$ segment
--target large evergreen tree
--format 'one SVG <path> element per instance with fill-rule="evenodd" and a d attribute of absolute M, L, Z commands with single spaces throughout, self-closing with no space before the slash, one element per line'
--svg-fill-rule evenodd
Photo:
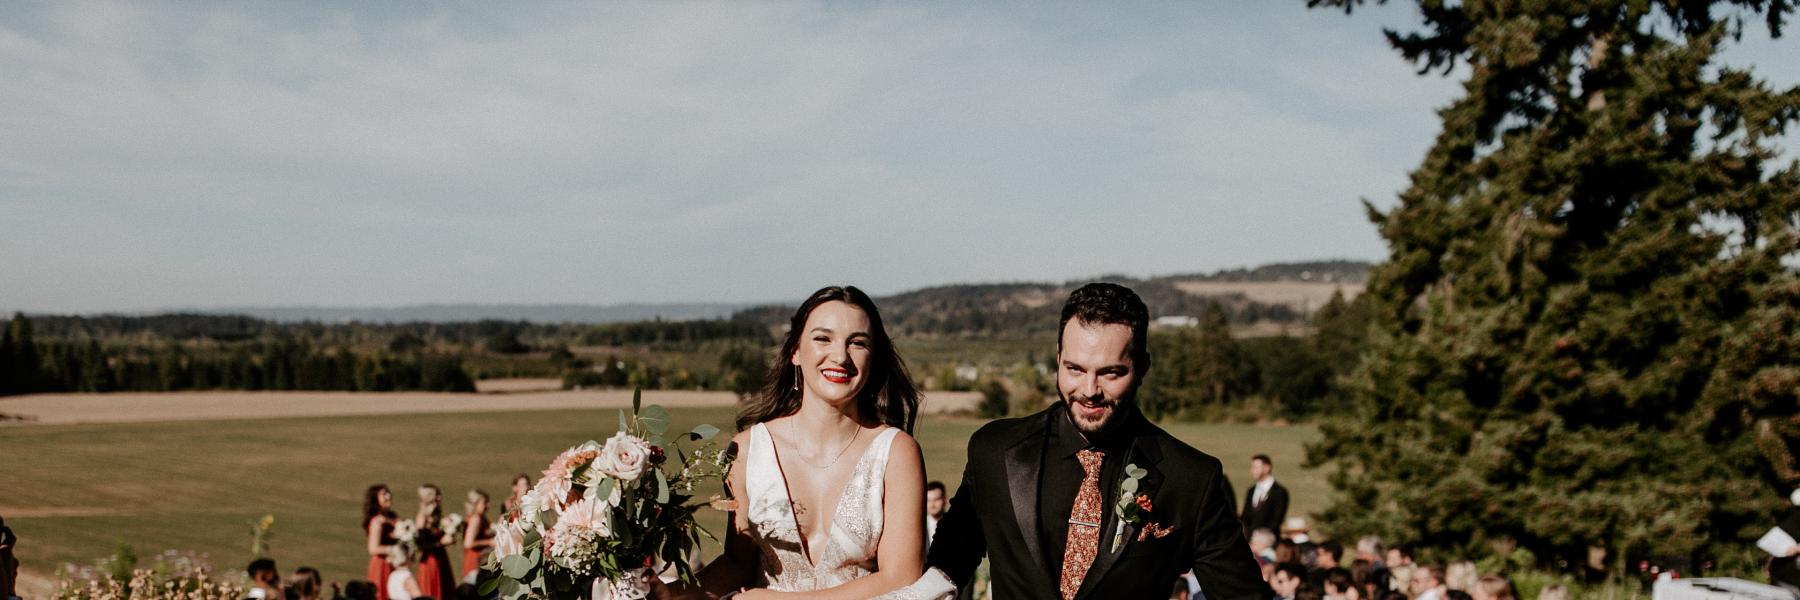
<path fill-rule="evenodd" d="M 1800 89 L 1773 91 L 1750 72 L 1717 64 L 1717 51 L 1748 27 L 1764 27 L 1777 36 L 1794 6 L 1786 0 L 1566 0 L 1554 2 L 1420 0 L 1422 30 L 1387 34 L 1395 49 L 1424 69 L 1466 74 L 1465 94 L 1440 112 L 1443 129 L 1396 206 L 1384 212 L 1369 208 L 1392 255 L 1374 271 L 1368 291 L 1375 316 L 1363 362 L 1347 381 L 1351 404 L 1312 450 L 1313 461 L 1334 463 L 1333 485 L 1342 493 L 1324 516 L 1338 535 L 1376 533 L 1470 556 L 1517 545 L 1547 562 L 1558 557 L 1579 565 L 1587 547 L 1605 548 L 1614 566 L 1639 557 L 1707 557 L 1741 568 L 1754 559 L 1750 545 L 1800 479 L 1792 453 L 1800 416 L 1800 283 L 1793 266 L 1800 255 L 1800 166 L 1779 164 L 1774 140 L 1800 116 Z M 1309 5 L 1353 10 L 1361 0 L 1309 0 Z"/>

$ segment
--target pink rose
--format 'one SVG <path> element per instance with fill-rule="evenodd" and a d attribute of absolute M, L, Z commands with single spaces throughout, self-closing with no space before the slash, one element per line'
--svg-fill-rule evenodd
<path fill-rule="evenodd" d="M 650 444 L 640 438 L 621 432 L 607 440 L 595 462 L 595 467 L 607 474 L 625 481 L 636 481 L 648 466 L 651 452 Z"/>

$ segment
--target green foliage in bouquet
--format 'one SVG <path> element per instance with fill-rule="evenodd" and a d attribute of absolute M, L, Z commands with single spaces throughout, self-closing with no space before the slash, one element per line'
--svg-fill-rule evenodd
<path fill-rule="evenodd" d="M 682 582 L 696 581 L 687 558 L 703 536 L 717 541 L 717 537 L 701 528 L 694 515 L 708 503 L 694 501 L 695 488 L 707 481 L 723 478 L 734 456 L 731 449 L 719 450 L 713 440 L 720 429 L 703 424 L 668 440 L 671 416 L 662 406 L 642 406 L 641 391 L 634 396 L 631 414 L 621 411 L 618 432 L 604 442 L 589 441 L 566 451 L 551 462 L 536 486 L 496 527 L 496 551 L 483 567 L 479 589 L 483 595 L 497 594 L 505 600 L 606 596 L 600 590 L 644 589 L 645 578 L 671 566 Z M 700 443 L 698 448 L 683 450 L 681 442 Z"/>

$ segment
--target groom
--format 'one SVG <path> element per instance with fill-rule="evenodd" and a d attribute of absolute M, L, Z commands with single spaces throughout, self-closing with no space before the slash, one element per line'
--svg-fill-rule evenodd
<path fill-rule="evenodd" d="M 1036 415 L 990 422 L 971 437 L 963 479 L 930 547 L 928 565 L 943 572 L 960 587 L 967 587 L 984 555 L 990 559 L 994 599 L 1049 599 L 1168 598 L 1179 575 L 1192 568 L 1208 600 L 1265 600 L 1270 597 L 1233 512 L 1220 462 L 1165 433 L 1141 414 L 1133 397 L 1150 365 L 1147 308 L 1134 292 L 1116 284 L 1092 283 L 1073 291 L 1061 313 L 1057 384 L 1061 401 Z"/>

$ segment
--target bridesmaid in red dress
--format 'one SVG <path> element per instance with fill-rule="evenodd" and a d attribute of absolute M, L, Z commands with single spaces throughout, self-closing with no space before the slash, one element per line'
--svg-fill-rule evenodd
<path fill-rule="evenodd" d="M 494 543 L 494 534 L 487 514 L 489 507 L 489 498 L 486 492 L 479 490 L 470 490 L 468 497 L 468 502 L 465 508 L 465 526 L 462 542 L 464 547 L 463 560 L 463 582 L 468 583 L 476 583 L 477 572 Z"/>
<path fill-rule="evenodd" d="M 513 481 L 512 494 L 503 503 L 501 515 L 502 521 L 511 522 L 515 518 L 522 498 L 531 488 L 530 476 L 524 473 L 519 473 Z"/>
<path fill-rule="evenodd" d="M 440 504 L 441 490 L 433 484 L 425 484 L 418 489 L 420 506 L 415 522 L 418 527 L 416 541 L 420 557 L 415 575 L 423 595 L 438 600 L 453 600 L 456 586 L 452 567 L 448 557 L 447 546 L 455 542 L 443 529 Z"/>
<path fill-rule="evenodd" d="M 377 484 L 368 488 L 365 495 L 363 523 L 368 551 L 370 556 L 366 573 L 369 581 L 376 587 L 376 600 L 389 600 L 386 585 L 393 568 L 387 559 L 388 553 L 397 541 L 392 534 L 398 516 L 392 510 L 392 494 L 385 484 Z"/>

